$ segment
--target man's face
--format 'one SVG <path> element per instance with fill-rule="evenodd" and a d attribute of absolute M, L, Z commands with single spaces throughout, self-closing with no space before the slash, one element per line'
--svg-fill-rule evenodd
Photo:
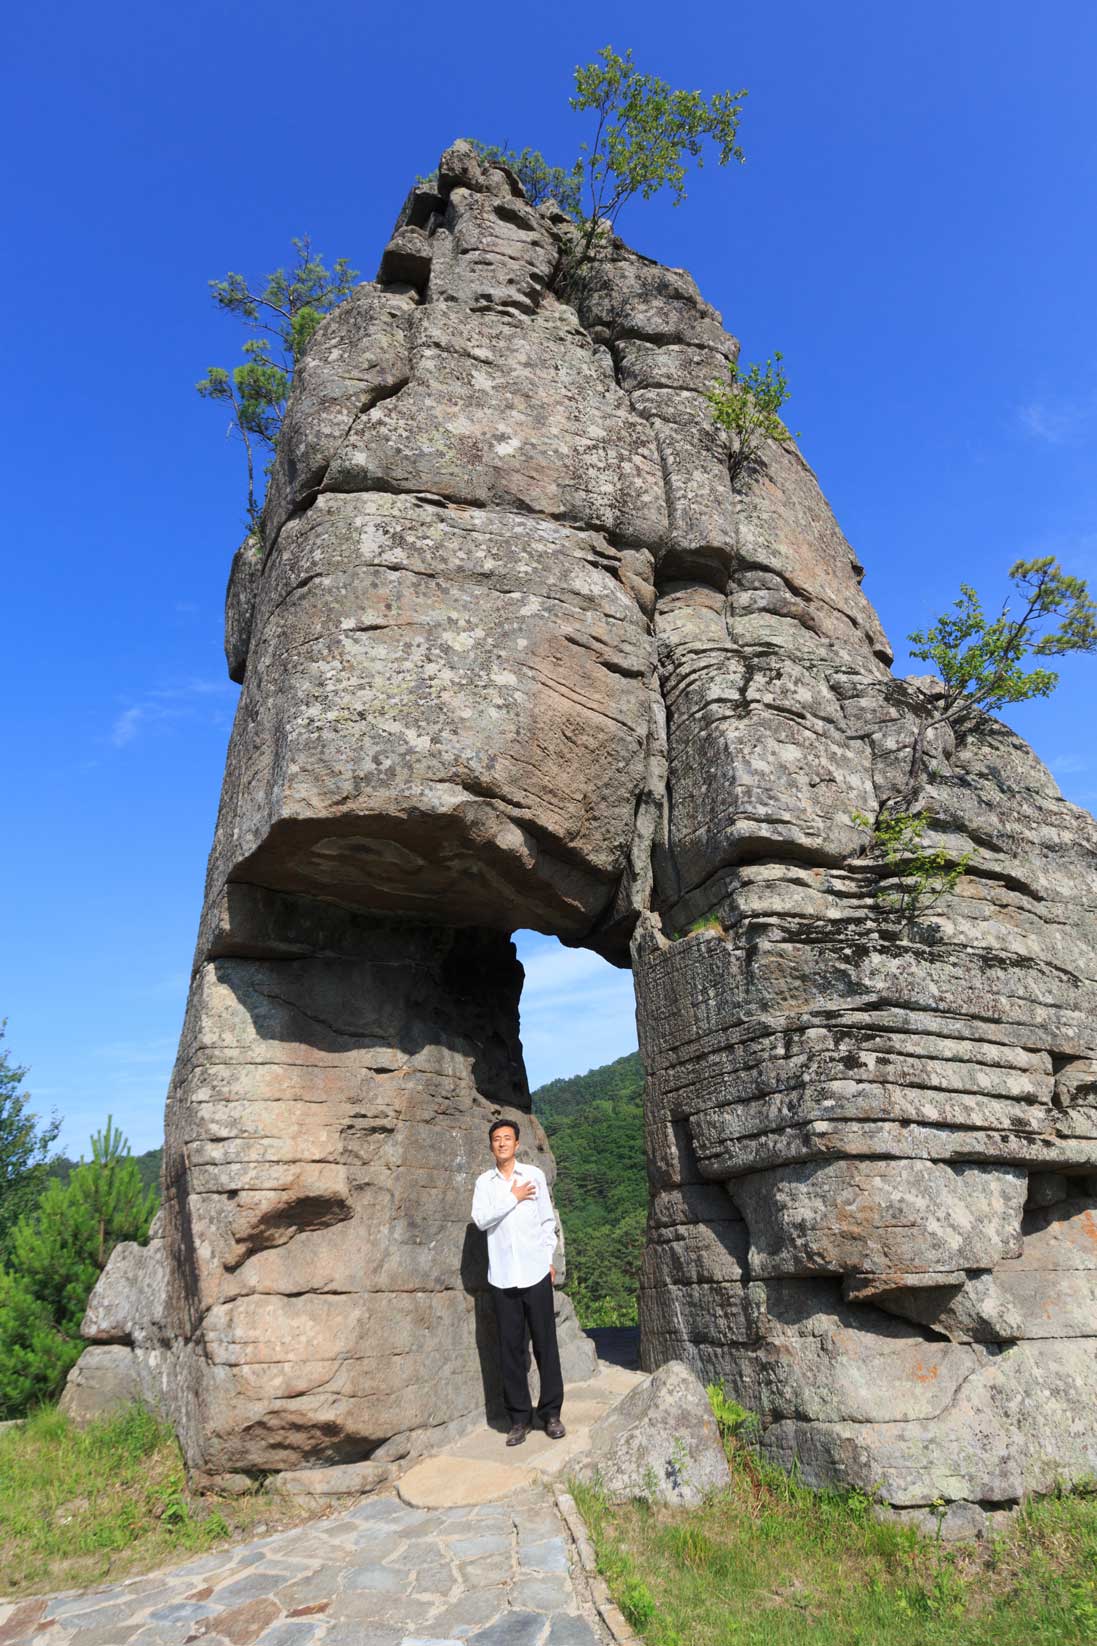
<path fill-rule="evenodd" d="M 510 1162 L 515 1156 L 518 1141 L 513 1128 L 509 1126 L 497 1128 L 492 1134 L 490 1140 L 491 1151 L 496 1161 L 497 1165 L 502 1166 Z"/>

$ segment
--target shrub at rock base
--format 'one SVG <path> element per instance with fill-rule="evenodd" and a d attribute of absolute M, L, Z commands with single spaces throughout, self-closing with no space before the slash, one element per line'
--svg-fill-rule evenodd
<path fill-rule="evenodd" d="M 11 1234 L 8 1269 L 0 1271 L 0 1420 L 22 1416 L 34 1406 L 56 1396 L 83 1348 L 80 1328 L 89 1295 L 115 1245 L 124 1240 L 146 1241 L 157 1198 L 155 1190 L 145 1191 L 126 1141 L 108 1120 L 106 1131 L 92 1138 L 92 1160 L 77 1166 L 66 1183 L 51 1179 L 34 1212 L 22 1218 Z"/>

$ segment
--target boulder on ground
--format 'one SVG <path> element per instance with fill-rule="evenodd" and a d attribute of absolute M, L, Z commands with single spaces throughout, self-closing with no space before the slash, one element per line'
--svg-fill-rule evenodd
<path fill-rule="evenodd" d="M 592 1426 L 590 1453 L 579 1469 L 580 1477 L 597 1482 L 612 1502 L 641 1497 L 672 1506 L 697 1507 L 710 1492 L 728 1485 L 728 1466 L 720 1435 L 706 1394 L 696 1375 L 681 1361 L 669 1361 L 652 1374 Z"/>
<path fill-rule="evenodd" d="M 131 1346 L 113 1343 L 92 1345 L 85 1350 L 69 1375 L 60 1402 L 60 1409 L 80 1427 L 100 1418 L 108 1416 L 143 1398 L 136 1353 Z"/>

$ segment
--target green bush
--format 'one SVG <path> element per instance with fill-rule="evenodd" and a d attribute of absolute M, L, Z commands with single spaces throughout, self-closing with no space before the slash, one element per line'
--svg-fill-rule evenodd
<path fill-rule="evenodd" d="M 0 1270 L 0 1421 L 21 1416 L 55 1394 L 83 1349 L 82 1341 L 64 1335 L 55 1328 L 47 1307 L 33 1296 L 25 1284 Z"/>
<path fill-rule="evenodd" d="M 736 361 L 728 364 L 726 382 L 715 384 L 707 396 L 714 422 L 736 440 L 729 458 L 729 474 L 733 488 L 758 462 L 765 441 L 787 442 L 793 437 L 779 414 L 788 398 L 788 383 L 781 363 L 783 355 L 779 351 L 763 366 L 755 362 L 743 373 Z"/>
<path fill-rule="evenodd" d="M 899 916 L 903 933 L 909 938 L 914 935 L 919 921 L 944 897 L 953 892 L 975 854 L 969 850 L 954 857 L 944 850 L 925 851 L 922 846 L 922 837 L 931 820 L 927 812 L 912 813 L 882 809 L 874 821 L 861 812 L 853 812 L 852 821 L 871 833 L 866 851 L 881 861 L 888 877 L 887 882 L 877 885 L 874 896 L 882 907 Z"/>
<path fill-rule="evenodd" d="M 0 1271 L 0 1418 L 17 1417 L 57 1394 L 83 1347 L 79 1331 L 89 1296 L 115 1245 L 122 1241 L 146 1241 L 157 1199 L 156 1190 L 145 1190 L 125 1139 L 108 1118 L 106 1130 L 92 1138 L 92 1161 L 79 1163 L 65 1183 L 51 1178 L 35 1210 L 21 1219 L 10 1235 L 7 1269 Z"/>

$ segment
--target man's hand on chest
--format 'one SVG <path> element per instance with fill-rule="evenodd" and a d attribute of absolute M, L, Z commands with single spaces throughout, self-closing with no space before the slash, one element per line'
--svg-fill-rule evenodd
<path fill-rule="evenodd" d="M 535 1181 L 531 1178 L 519 1175 L 519 1169 L 517 1166 L 512 1174 L 510 1185 L 510 1192 L 519 1203 L 536 1197 L 537 1189 Z"/>

